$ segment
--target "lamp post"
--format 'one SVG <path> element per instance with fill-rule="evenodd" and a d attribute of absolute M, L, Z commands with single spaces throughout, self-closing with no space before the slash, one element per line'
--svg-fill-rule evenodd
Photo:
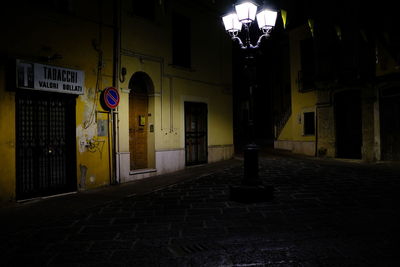
<path fill-rule="evenodd" d="M 241 202 L 258 202 L 272 199 L 273 195 L 273 187 L 269 186 L 263 185 L 258 175 L 258 158 L 259 148 L 255 141 L 253 94 L 253 90 L 255 86 L 254 75 L 255 72 L 253 51 L 259 47 L 263 38 L 268 38 L 272 29 L 275 25 L 277 14 L 274 10 L 263 9 L 257 14 L 257 5 L 251 2 L 243 2 L 235 6 L 235 11 L 227 15 L 222 18 L 225 28 L 233 41 L 237 41 L 241 49 L 245 50 L 245 64 L 244 69 L 249 78 L 248 90 L 249 96 L 248 135 L 248 141 L 244 148 L 244 172 L 241 186 L 230 186 L 230 199 Z M 251 44 L 250 31 L 250 27 L 256 18 L 261 33 L 255 45 Z M 244 43 L 238 35 L 243 28 L 244 34 Z"/>

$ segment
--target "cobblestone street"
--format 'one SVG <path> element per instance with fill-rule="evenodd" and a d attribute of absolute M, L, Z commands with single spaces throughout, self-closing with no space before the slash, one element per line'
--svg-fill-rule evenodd
<path fill-rule="evenodd" d="M 399 266 L 397 230 L 400 224 L 395 215 L 399 215 L 398 196 L 400 185 L 398 167 L 390 164 L 370 164 L 274 155 L 262 157 L 260 161 L 260 174 L 265 184 L 273 185 L 275 189 L 273 201 L 249 204 L 238 203 L 229 200 L 229 186 L 240 184 L 242 173 L 242 161 L 235 159 L 220 165 L 214 163 L 212 171 L 199 172 L 182 182 L 160 188 L 147 194 L 130 194 L 126 191 L 117 198 L 73 212 L 66 212 L 62 218 L 52 219 L 52 209 L 43 211 L 41 220 L 26 227 L 2 226 L 0 249 L 2 256 L 2 266 L 305 266 Z M 63 197 L 59 198 L 54 210 L 63 211 Z M 10 210 L 18 208 L 10 207 L 0 216 L 12 216 Z M 24 220 L 21 214 L 16 220 Z M 28 204 L 33 206 L 40 203 Z"/>

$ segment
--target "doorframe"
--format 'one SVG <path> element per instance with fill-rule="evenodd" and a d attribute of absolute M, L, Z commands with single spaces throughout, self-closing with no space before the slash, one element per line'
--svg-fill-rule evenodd
<path fill-rule="evenodd" d="M 199 101 L 194 101 L 186 100 L 184 101 L 183 102 L 183 133 L 184 143 L 183 145 L 185 153 L 185 166 L 190 166 L 195 165 L 204 164 L 208 163 L 208 159 L 209 151 L 208 153 L 209 127 L 209 105 L 207 102 Z M 204 104 L 206 108 L 206 129 L 205 140 L 206 154 L 205 156 L 206 160 L 197 162 L 196 163 L 188 164 L 187 159 L 186 140 L 187 142 L 186 135 L 186 111 L 185 107 L 186 103 L 200 104 Z"/>
<path fill-rule="evenodd" d="M 127 93 L 128 91 L 128 149 L 129 153 L 128 168 L 131 174 L 132 173 L 140 172 L 144 170 L 153 170 L 156 166 L 155 133 L 156 131 L 154 130 L 156 122 L 155 105 L 156 105 L 155 96 L 156 96 L 155 89 L 152 77 L 147 72 L 141 71 L 135 71 L 130 77 L 128 88 Z M 146 85 L 147 107 L 147 115 L 152 115 L 147 117 L 147 168 L 143 169 L 138 169 L 132 170 L 130 160 L 131 162 L 132 153 L 129 140 L 130 136 L 129 130 L 130 120 L 130 107 L 131 103 L 130 98 L 134 96 L 134 87 L 135 77 L 143 79 L 143 81 Z M 153 131 L 150 131 L 150 125 L 152 125 Z"/>

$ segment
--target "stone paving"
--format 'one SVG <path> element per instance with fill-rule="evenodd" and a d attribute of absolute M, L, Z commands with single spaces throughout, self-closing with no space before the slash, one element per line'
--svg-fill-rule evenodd
<path fill-rule="evenodd" d="M 229 201 L 229 185 L 240 184 L 242 169 L 240 160 L 232 161 L 232 165 L 144 195 L 125 197 L 73 214 L 67 218 L 37 225 L 32 228 L 6 233 L 0 231 L 1 266 L 239 266 L 400 266 L 397 231 L 399 224 L 398 192 L 400 187 L 399 168 L 388 165 L 353 163 L 336 161 L 276 156 L 260 158 L 260 175 L 265 183 L 275 187 L 274 199 L 270 202 L 246 204 Z"/>

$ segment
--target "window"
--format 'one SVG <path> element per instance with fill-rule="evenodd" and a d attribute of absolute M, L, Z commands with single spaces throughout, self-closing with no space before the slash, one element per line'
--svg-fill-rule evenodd
<path fill-rule="evenodd" d="M 314 88 L 315 65 L 314 58 L 314 42 L 312 38 L 307 38 L 309 39 L 302 40 L 300 44 L 301 69 L 299 73 L 299 91 L 306 91 L 313 90 Z"/>
<path fill-rule="evenodd" d="M 132 11 L 133 15 L 137 16 L 150 20 L 155 20 L 155 1 L 153 0 L 132 0 L 133 11 L 132 9 Z"/>
<path fill-rule="evenodd" d="M 187 68 L 191 68 L 191 23 L 189 19 L 179 14 L 174 13 L 172 17 L 172 55 L 173 65 Z"/>
<path fill-rule="evenodd" d="M 304 112 L 303 115 L 304 131 L 304 135 L 315 135 L 315 112 Z"/>

